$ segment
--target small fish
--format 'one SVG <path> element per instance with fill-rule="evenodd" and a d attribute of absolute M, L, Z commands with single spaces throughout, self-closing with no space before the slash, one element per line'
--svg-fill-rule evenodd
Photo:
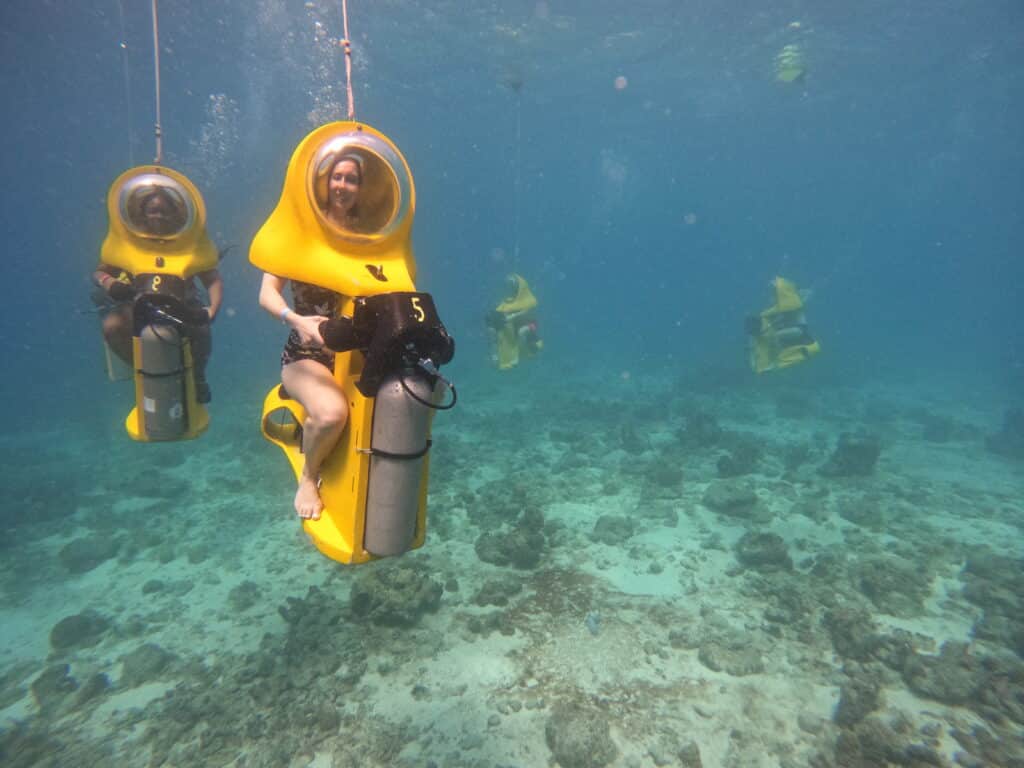
<path fill-rule="evenodd" d="M 592 636 L 597 636 L 600 631 L 601 617 L 599 612 L 588 612 L 584 619 L 584 624 Z"/>

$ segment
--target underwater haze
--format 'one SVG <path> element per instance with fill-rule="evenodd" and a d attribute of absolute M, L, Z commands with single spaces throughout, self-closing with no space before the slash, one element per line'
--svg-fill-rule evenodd
<path fill-rule="evenodd" d="M 401 557 L 343 567 L 317 552 L 294 517 L 291 468 L 259 433 L 263 397 L 278 383 L 283 327 L 256 306 L 261 274 L 248 260 L 249 244 L 278 201 L 291 152 L 314 127 L 346 117 L 341 0 L 213 0 L 159 3 L 163 159 L 202 190 L 210 237 L 224 249 L 225 304 L 213 327 L 211 427 L 197 441 L 133 443 L 123 423 L 135 400 L 131 383 L 108 381 L 91 280 L 107 230 L 106 191 L 124 170 L 154 161 L 153 32 L 149 1 L 11 0 L 0 9 L 0 96 L 5 106 L 0 215 L 8 241 L 1 348 L 8 430 L 0 437 L 0 764 L 12 766 L 378 766 L 460 768 L 1024 766 L 1024 47 L 1024 6 L 1016 0 L 845 1 L 525 0 L 518 2 L 352 0 L 349 9 L 356 116 L 394 140 L 415 176 L 417 289 L 431 293 L 457 348 L 445 372 L 460 388 L 457 407 L 434 417 L 426 545 Z M 754 374 L 746 323 L 773 305 L 777 276 L 797 286 L 815 347 L 796 363 Z M 485 317 L 500 302 L 507 273 L 523 275 L 536 295 L 541 351 L 507 371 L 494 367 Z"/>

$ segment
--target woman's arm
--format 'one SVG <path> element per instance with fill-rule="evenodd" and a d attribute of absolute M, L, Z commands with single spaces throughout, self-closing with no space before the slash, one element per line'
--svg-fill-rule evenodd
<path fill-rule="evenodd" d="M 288 280 L 269 273 L 264 273 L 259 294 L 259 306 L 279 320 L 284 311 L 290 309 L 283 295 L 283 290 Z"/>
<path fill-rule="evenodd" d="M 283 289 L 288 280 L 269 273 L 264 273 L 259 294 L 259 305 L 277 319 L 297 332 L 303 344 L 323 346 L 323 340 L 319 331 L 319 325 L 329 318 L 316 315 L 306 316 L 298 314 L 289 307 L 283 295 Z"/>

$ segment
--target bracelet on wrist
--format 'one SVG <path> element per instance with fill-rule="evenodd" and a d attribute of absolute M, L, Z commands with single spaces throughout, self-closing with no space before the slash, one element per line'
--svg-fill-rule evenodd
<path fill-rule="evenodd" d="M 293 311 L 287 306 L 280 312 L 279 317 L 281 324 L 286 324 L 286 320 L 288 315 Z"/>

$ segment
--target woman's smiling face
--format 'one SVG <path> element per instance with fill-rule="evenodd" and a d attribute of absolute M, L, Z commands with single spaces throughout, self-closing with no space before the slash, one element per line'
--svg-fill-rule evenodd
<path fill-rule="evenodd" d="M 334 214 L 348 215 L 356 202 L 361 184 L 361 169 L 355 160 L 345 158 L 337 162 L 332 169 L 328 184 L 329 200 L 329 208 Z"/>

